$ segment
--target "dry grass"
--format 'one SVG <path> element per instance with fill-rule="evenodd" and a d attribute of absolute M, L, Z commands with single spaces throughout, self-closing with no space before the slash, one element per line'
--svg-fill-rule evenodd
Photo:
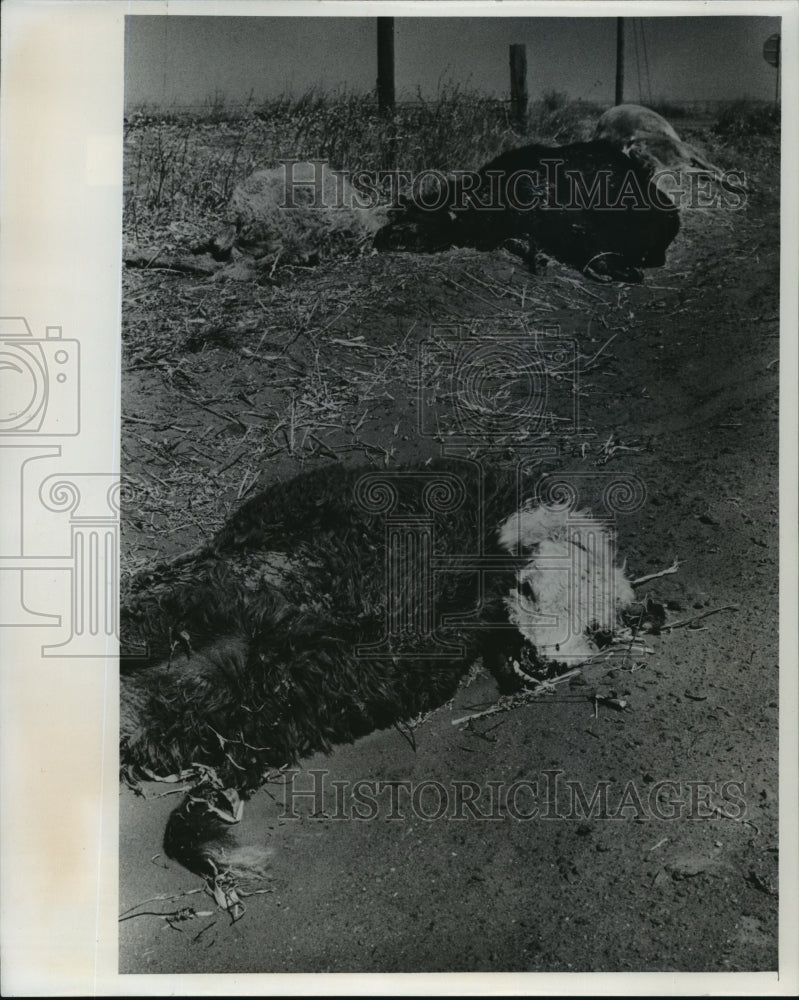
<path fill-rule="evenodd" d="M 455 435 L 451 421 L 422 439 L 418 428 L 419 346 L 436 317 L 446 316 L 472 334 L 530 338 L 537 328 L 573 316 L 586 316 L 585 353 L 576 357 L 582 395 L 615 392 L 611 339 L 637 323 L 634 290 L 592 285 L 567 268 L 552 262 L 546 275 L 533 275 L 510 258 L 487 269 L 479 251 L 463 250 L 440 255 L 362 256 L 356 265 L 333 259 L 316 268 L 286 267 L 247 281 L 189 277 L 153 267 L 123 271 L 123 419 L 122 464 L 131 488 L 123 521 L 125 567 L 132 570 L 208 539 L 240 501 L 275 480 L 295 474 L 311 463 L 338 461 L 389 465 L 401 460 L 425 460 Z M 334 166 L 379 167 L 392 129 L 406 166 L 476 167 L 501 148 L 534 138 L 556 142 L 586 136 L 597 113 L 584 105 L 563 105 L 555 94 L 532 111 L 527 135 L 514 132 L 503 106 L 453 91 L 438 103 L 399 110 L 391 123 L 379 118 L 358 98 L 342 100 L 333 115 L 330 101 L 311 95 L 301 103 L 277 102 L 243 118 L 194 122 L 131 117 L 126 132 L 125 238 L 171 249 L 209 235 L 224 217 L 231 189 L 254 168 L 281 157 L 334 156 Z M 659 287 L 681 282 L 680 246 L 709 245 L 706 227 L 734 225 L 730 212 L 702 218 L 685 212 L 670 271 L 649 276 L 650 308 L 656 308 Z M 444 368 L 428 372 L 425 390 L 437 394 L 437 412 L 480 416 L 481 397 L 464 395 Z M 491 443 L 510 450 L 538 439 L 555 444 L 563 437 L 556 421 L 522 430 L 499 427 Z M 766 151 L 738 154 L 734 143 L 717 157 L 725 165 L 744 166 L 779 154 L 774 141 Z M 544 359 L 542 375 L 554 383 L 559 363 Z M 598 448 L 597 463 L 608 459 L 597 441 L 579 447 Z M 702 263 L 692 265 L 694 282 L 702 281 Z M 771 196 L 755 183 L 751 197 Z"/>
<path fill-rule="evenodd" d="M 443 87 L 436 100 L 399 107 L 390 119 L 379 114 L 371 98 L 352 94 L 334 98 L 311 91 L 296 102 L 283 98 L 227 116 L 220 104 L 211 106 L 199 120 L 185 115 L 137 111 L 127 116 L 125 131 L 125 229 L 135 242 L 172 222 L 194 222 L 207 232 L 223 217 L 233 189 L 257 167 L 276 167 L 282 159 L 325 160 L 333 170 L 376 172 L 397 169 L 415 173 L 427 169 L 447 170 L 476 168 L 505 149 L 533 141 L 556 143 L 587 137 L 600 109 L 593 105 L 567 102 L 553 94 L 533 106 L 524 128 L 511 119 L 507 104 L 453 87 Z"/>

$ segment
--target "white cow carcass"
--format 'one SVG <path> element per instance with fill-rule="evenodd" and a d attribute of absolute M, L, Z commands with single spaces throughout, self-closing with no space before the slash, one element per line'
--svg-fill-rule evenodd
<path fill-rule="evenodd" d="M 720 181 L 724 171 L 711 162 L 695 147 L 683 141 L 665 118 L 651 109 L 636 104 L 622 104 L 609 109 L 600 118 L 595 130 L 594 139 L 609 142 L 632 158 L 647 165 L 655 171 L 682 169 L 699 169 L 712 174 L 714 180 Z"/>

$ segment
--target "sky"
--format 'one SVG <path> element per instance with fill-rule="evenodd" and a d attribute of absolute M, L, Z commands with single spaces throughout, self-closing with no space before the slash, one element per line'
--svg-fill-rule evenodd
<path fill-rule="evenodd" d="M 374 89 L 376 77 L 376 33 L 374 17 L 220 17 L 132 15 L 126 19 L 126 107 L 148 104 L 162 107 L 199 106 L 219 95 L 232 104 L 246 102 L 251 92 L 256 102 L 285 94 L 297 96 L 312 88 L 328 93 L 347 92 L 365 93 Z M 528 90 L 532 100 L 553 89 L 573 98 L 613 104 L 615 80 L 616 18 L 395 18 L 395 64 L 397 99 L 434 98 L 442 83 L 451 83 L 502 99 L 509 90 L 508 46 L 516 42 L 527 46 Z M 774 100 L 777 71 L 762 59 L 763 42 L 779 30 L 779 18 L 754 16 L 626 18 L 626 102 L 714 101 L 744 97 Z"/>

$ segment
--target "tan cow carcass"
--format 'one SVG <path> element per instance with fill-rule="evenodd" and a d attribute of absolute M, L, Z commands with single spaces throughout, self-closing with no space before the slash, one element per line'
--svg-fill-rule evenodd
<path fill-rule="evenodd" d="M 683 141 L 665 118 L 651 109 L 636 104 L 621 104 L 608 110 L 599 118 L 594 134 L 594 139 L 607 141 L 630 157 L 643 163 L 655 171 L 682 169 L 697 169 L 709 172 L 718 183 L 725 172 L 710 161 L 695 147 Z"/>

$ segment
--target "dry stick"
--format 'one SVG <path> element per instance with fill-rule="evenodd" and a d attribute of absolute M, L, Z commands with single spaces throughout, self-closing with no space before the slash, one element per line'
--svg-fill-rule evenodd
<path fill-rule="evenodd" d="M 690 618 L 670 624 L 663 625 L 661 631 L 671 630 L 691 624 L 706 617 L 725 610 L 738 611 L 739 607 L 735 605 L 726 605 L 708 610 Z"/>
<path fill-rule="evenodd" d="M 216 471 L 216 475 L 220 475 L 222 473 L 226 471 L 236 464 L 244 457 L 250 453 L 247 451 L 242 451 L 233 458 L 226 464 Z"/>
<path fill-rule="evenodd" d="M 120 915 L 120 919 L 129 913 L 142 906 L 152 902 L 169 901 L 182 898 L 196 893 L 204 892 L 204 888 L 197 888 L 170 895 L 162 894 L 143 900 L 124 911 Z"/>
<path fill-rule="evenodd" d="M 248 430 L 248 425 L 234 416 L 221 412 L 186 395 L 175 391 L 175 395 L 212 414 L 226 421 L 236 424 L 245 430 Z"/>
<path fill-rule="evenodd" d="M 561 274 L 559 277 L 562 283 L 571 286 L 574 291 L 582 293 L 600 302 L 606 302 L 603 298 L 590 290 L 582 284 L 575 278 L 571 278 L 568 274 Z M 570 304 L 575 304 L 573 300 L 561 293 L 560 297 L 564 299 Z"/>
<path fill-rule="evenodd" d="M 268 278 L 272 278 L 273 276 L 282 253 L 282 248 L 280 248 L 277 253 L 271 267 Z"/>
<path fill-rule="evenodd" d="M 366 409 L 360 418 L 355 426 L 352 430 L 352 433 L 355 434 L 357 433 L 364 422 L 370 410 Z"/>
<path fill-rule="evenodd" d="M 164 429 L 171 425 L 165 424 L 163 420 L 159 420 L 157 421 L 138 417 L 128 414 L 122 414 L 121 418 L 123 422 L 134 422 Z"/>
<path fill-rule="evenodd" d="M 635 587 L 639 585 L 664 576 L 673 574 L 678 571 L 680 564 L 678 557 L 675 557 L 672 566 L 664 570 L 637 578 L 636 580 L 631 581 L 631 586 Z"/>
<path fill-rule="evenodd" d="M 548 692 L 554 686 L 582 673 L 583 668 L 579 667 L 550 680 L 542 683 L 532 690 L 516 696 L 508 703 L 495 705 L 488 709 L 451 721 L 451 725 L 458 725 L 512 709 L 542 693 Z"/>
<path fill-rule="evenodd" d="M 186 920 L 195 917 L 202 917 L 206 918 L 214 915 L 212 911 L 197 911 L 190 907 L 165 913 L 158 911 L 143 911 L 118 918 L 118 922 L 120 922 L 142 916 L 156 916 L 166 920 L 169 924 L 173 920 Z"/>
<path fill-rule="evenodd" d="M 416 753 L 417 749 L 415 738 L 413 731 L 409 726 L 407 733 L 398 722 L 394 722 L 393 726 L 399 734 L 410 746 L 413 752 Z"/>
<path fill-rule="evenodd" d="M 327 331 L 331 326 L 347 312 L 350 307 L 350 303 L 348 303 L 339 313 L 330 320 L 328 322 L 324 327 L 322 327 L 320 332 L 323 333 Z M 355 339 L 363 339 L 362 337 Z M 337 341 L 333 341 L 334 343 Z"/>
<path fill-rule="evenodd" d="M 321 450 L 331 458 L 338 459 L 339 455 L 323 441 L 314 433 L 310 431 L 309 437 L 316 442 Z"/>
<path fill-rule="evenodd" d="M 162 792 L 150 797 L 155 799 L 172 795 L 185 793 L 191 791 L 193 786 L 185 785 Z"/>
<path fill-rule="evenodd" d="M 187 442 L 183 442 L 191 450 L 201 457 L 211 462 L 214 462 L 214 457 L 209 453 L 200 448 L 193 442 Z"/>
<path fill-rule="evenodd" d="M 370 346 L 365 343 L 362 337 L 358 337 L 351 340 L 347 340 L 338 338 L 331 338 L 327 341 L 330 344 L 346 347 L 363 348 L 367 348 Z"/>
<path fill-rule="evenodd" d="M 445 275 L 442 275 L 444 283 L 454 288 L 468 296 L 472 296 L 485 304 L 494 308 L 495 304 L 479 294 L 472 289 L 467 288 Z"/>
<path fill-rule="evenodd" d="M 245 471 L 239 484 L 239 487 L 236 500 L 241 501 L 242 499 L 257 480 L 257 474 L 250 480 L 251 471 L 249 466 Z"/>
<path fill-rule="evenodd" d="M 605 350 L 614 339 L 618 336 L 618 332 L 613 334 L 583 366 L 581 371 L 585 372 L 597 359 Z"/>
<path fill-rule="evenodd" d="M 149 268 L 159 256 L 163 253 L 167 246 L 163 246 L 156 250 L 155 254 L 144 264 L 144 269 Z"/>
<path fill-rule="evenodd" d="M 510 285 L 502 285 L 498 283 L 489 283 L 481 279 L 471 272 L 465 269 L 464 273 L 473 281 L 487 290 L 497 298 L 505 297 L 506 294 L 511 294 L 522 301 L 524 296 Z"/>

